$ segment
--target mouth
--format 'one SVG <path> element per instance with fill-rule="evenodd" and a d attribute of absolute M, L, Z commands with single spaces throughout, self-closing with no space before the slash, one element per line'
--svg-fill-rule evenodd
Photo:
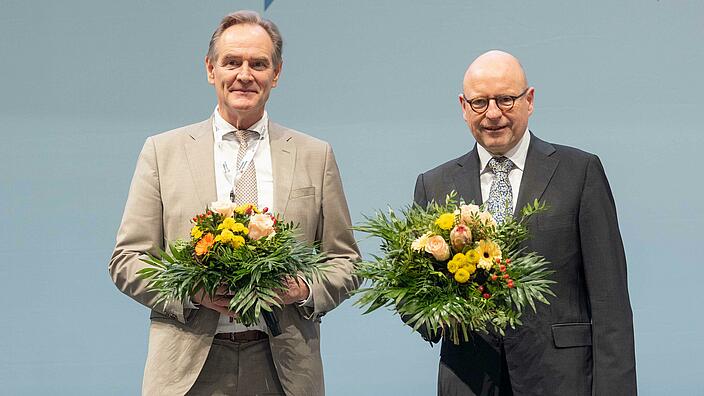
<path fill-rule="evenodd" d="M 251 94 L 256 94 L 257 92 L 256 90 L 248 89 L 231 89 L 230 92 L 238 94 L 246 95 Z"/>
<path fill-rule="evenodd" d="M 489 133 L 493 132 L 497 132 L 502 130 L 508 127 L 508 125 L 504 125 L 502 126 L 483 126 L 482 129 Z"/>

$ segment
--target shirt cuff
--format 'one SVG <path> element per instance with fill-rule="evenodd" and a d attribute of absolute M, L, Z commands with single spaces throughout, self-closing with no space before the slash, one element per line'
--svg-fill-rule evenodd
<path fill-rule="evenodd" d="M 297 302 L 298 306 L 301 307 L 305 306 L 308 307 L 313 307 L 312 290 L 311 284 L 309 282 L 305 277 L 299 275 L 298 278 L 305 283 L 307 287 L 309 292 L 308 295 L 305 300 L 304 300 Z"/>

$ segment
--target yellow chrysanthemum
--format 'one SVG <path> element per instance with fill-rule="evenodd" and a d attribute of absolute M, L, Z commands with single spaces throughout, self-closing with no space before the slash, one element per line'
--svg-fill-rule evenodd
<path fill-rule="evenodd" d="M 466 259 L 466 258 L 465 254 L 461 253 L 458 253 L 453 256 L 453 260 L 460 261 L 465 261 Z"/>
<path fill-rule="evenodd" d="M 238 222 L 232 226 L 231 230 L 236 233 L 243 233 L 246 235 L 248 231 L 247 227 L 243 224 Z"/>
<path fill-rule="evenodd" d="M 465 253 L 465 257 L 466 257 L 468 263 L 472 265 L 475 265 L 479 262 L 480 256 L 476 249 L 471 249 Z"/>
<path fill-rule="evenodd" d="M 455 217 L 452 213 L 445 213 L 441 215 L 440 215 L 438 219 L 434 223 L 439 227 L 444 230 L 448 230 L 452 229 L 453 225 L 454 225 Z"/>
<path fill-rule="evenodd" d="M 203 232 L 198 226 L 194 226 L 191 230 L 191 233 L 192 237 L 196 239 L 200 239 L 203 234 Z"/>
<path fill-rule="evenodd" d="M 470 272 L 463 268 L 459 268 L 455 273 L 454 275 L 454 279 L 459 283 L 465 283 L 469 280 L 470 276 Z"/>
<path fill-rule="evenodd" d="M 242 236 L 238 235 L 235 235 L 232 239 L 230 243 L 232 247 L 233 247 L 236 249 L 244 245 L 245 244 L 245 240 Z"/>
<path fill-rule="evenodd" d="M 232 230 L 232 229 L 236 223 L 236 222 L 233 217 L 228 217 L 223 220 L 221 224 L 218 225 L 217 229 L 220 230 L 226 229 L 228 230 Z"/>
<path fill-rule="evenodd" d="M 457 261 L 453 259 L 454 260 L 450 260 L 447 265 L 447 268 L 449 272 L 454 274 L 458 270 L 459 266 Z"/>
<path fill-rule="evenodd" d="M 234 233 L 230 230 L 229 229 L 225 229 L 216 237 L 216 241 L 224 243 L 229 243 L 235 237 Z"/>
<path fill-rule="evenodd" d="M 472 264 L 467 264 L 467 265 L 462 267 L 462 269 L 466 270 L 470 275 L 474 274 L 476 271 L 476 266 Z"/>
<path fill-rule="evenodd" d="M 488 270 L 492 267 L 497 258 L 501 260 L 501 251 L 499 247 L 495 242 L 488 240 L 481 240 L 478 247 L 476 249 L 479 256 L 479 263 L 476 265 L 480 268 Z"/>

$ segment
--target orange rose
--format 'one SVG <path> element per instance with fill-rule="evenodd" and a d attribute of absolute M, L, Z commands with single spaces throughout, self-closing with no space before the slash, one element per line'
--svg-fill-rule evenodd
<path fill-rule="evenodd" d="M 215 241 L 215 236 L 211 233 L 207 233 L 198 241 L 195 247 L 195 251 L 198 256 L 203 255 L 207 253 L 213 245 Z"/>

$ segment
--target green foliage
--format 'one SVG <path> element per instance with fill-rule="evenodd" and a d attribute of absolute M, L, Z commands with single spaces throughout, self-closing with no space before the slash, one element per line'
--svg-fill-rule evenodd
<path fill-rule="evenodd" d="M 411 244 L 428 231 L 449 241 L 450 230 L 441 230 L 434 222 L 441 214 L 452 213 L 456 215 L 456 224 L 460 223 L 460 204 L 454 192 L 448 195 L 444 204 L 430 202 L 426 209 L 414 204 L 403 208 L 398 215 L 393 209 L 370 216 L 354 229 L 380 239 L 383 255 L 357 264 L 357 274 L 371 282 L 369 287 L 358 289 L 359 298 L 356 303 L 368 313 L 384 307 L 394 310 L 414 329 L 424 328 L 433 335 L 439 332 L 458 343 L 460 339 L 467 340 L 471 331 L 485 332 L 492 330 L 502 334 L 508 326 L 514 328 L 519 325 L 521 312 L 528 306 L 535 310 L 535 301 L 548 304 L 545 295 L 553 295 L 549 287 L 554 282 L 548 279 L 551 271 L 547 269 L 547 261 L 536 253 L 526 253 L 516 249 L 529 235 L 524 223 L 530 217 L 547 209 L 537 201 L 523 208 L 521 220 L 511 219 L 497 226 L 481 221 L 477 213 L 470 220 L 474 243 L 482 239 L 495 241 L 501 248 L 505 265 L 496 264 L 488 270 L 478 268 L 468 283 L 459 283 L 447 269 L 447 260 L 439 261 L 426 252 L 413 250 Z M 510 288 L 503 275 L 507 275 L 513 283 Z"/>
<path fill-rule="evenodd" d="M 247 239 L 245 244 L 236 248 L 228 244 L 216 242 L 207 254 L 199 256 L 194 252 L 198 238 L 188 241 L 179 240 L 170 245 L 169 252 L 161 252 L 159 257 L 150 256 L 142 260 L 151 266 L 138 271 L 141 277 L 150 280 L 149 285 L 150 289 L 158 292 L 159 298 L 158 303 L 164 303 L 170 300 L 184 301 L 203 289 L 211 298 L 222 285 L 226 287 L 233 293 L 228 307 L 240 316 L 236 320 L 249 327 L 259 322 L 262 311 L 272 311 L 274 307 L 282 307 L 277 298 L 277 291 L 285 288 L 284 278 L 288 276 L 295 277 L 300 275 L 309 280 L 323 280 L 328 266 L 325 262 L 325 255 L 315 248 L 297 239 L 295 226 L 291 223 L 277 223 L 275 234 L 256 240 Z M 217 232 L 217 227 L 223 218 L 216 213 L 203 217 L 198 217 L 197 225 L 207 231 Z"/>

